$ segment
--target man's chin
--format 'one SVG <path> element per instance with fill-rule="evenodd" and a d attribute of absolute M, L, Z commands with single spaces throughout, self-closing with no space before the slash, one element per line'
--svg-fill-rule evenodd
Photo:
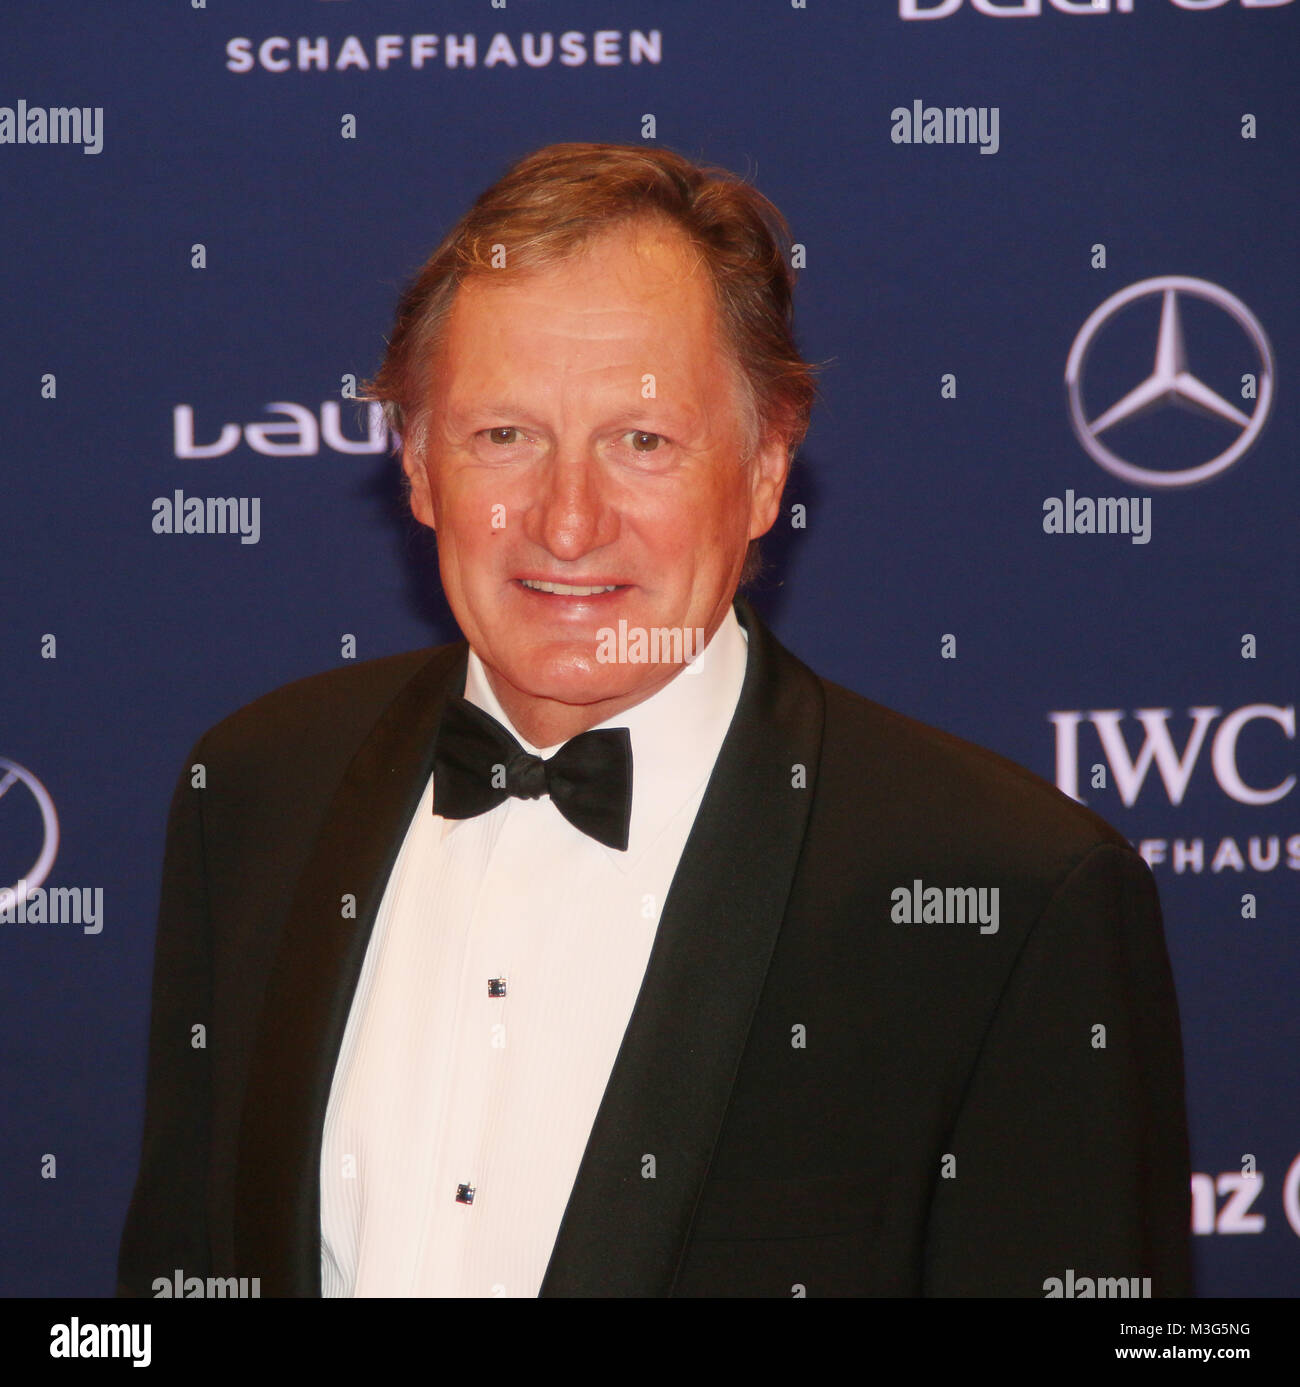
<path fill-rule="evenodd" d="M 634 672 L 627 667 L 601 665 L 589 659 L 579 662 L 569 661 L 498 671 L 499 678 L 503 675 L 515 698 L 551 702 L 572 707 L 593 707 L 600 704 L 623 702 L 628 706 L 647 698 L 679 671 L 675 666 L 642 666 Z"/>

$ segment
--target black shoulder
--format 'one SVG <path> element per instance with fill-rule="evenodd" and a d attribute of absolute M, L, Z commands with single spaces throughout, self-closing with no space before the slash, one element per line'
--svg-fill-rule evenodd
<path fill-rule="evenodd" d="M 1133 850 L 1122 834 L 1093 811 L 1069 797 L 1041 776 L 994 751 L 907 716 L 824 679 L 826 726 L 822 771 L 838 777 L 837 767 L 853 767 L 865 793 L 894 801 L 897 811 L 930 818 L 933 833 L 942 834 L 947 826 L 978 830 L 980 837 L 1002 840 L 1010 853 L 1017 844 L 1035 844 L 1068 863 L 1103 843 Z"/>
<path fill-rule="evenodd" d="M 464 648 L 460 643 L 416 650 L 347 665 L 298 679 L 273 689 L 228 715 L 205 733 L 197 745 L 210 751 L 248 755 L 281 754 L 298 746 L 308 747 L 330 742 L 340 745 L 358 745 L 405 684 L 432 662 L 443 662 L 449 670 Z"/>

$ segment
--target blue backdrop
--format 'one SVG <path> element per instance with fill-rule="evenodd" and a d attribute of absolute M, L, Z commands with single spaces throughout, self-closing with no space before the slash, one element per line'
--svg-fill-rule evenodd
<path fill-rule="evenodd" d="M 1296 788 L 1296 400 L 1288 365 L 1297 357 L 1298 4 L 1260 0 L 679 0 L 439 0 L 123 0 L 61 4 L 8 0 L 0 25 L 0 285 L 3 291 L 3 714 L 0 725 L 0 885 L 81 888 L 93 923 L 0 922 L 4 1127 L 0 1142 L 0 1293 L 107 1295 L 139 1150 L 151 959 L 166 806 L 185 753 L 202 729 L 273 686 L 338 663 L 348 633 L 362 659 L 454 638 L 430 545 L 403 508 L 388 440 L 346 390 L 377 367 L 399 287 L 476 195 L 522 153 L 557 140 L 654 141 L 746 174 L 786 212 L 807 261 L 796 294 L 800 345 L 824 369 L 821 398 L 755 600 L 788 645 L 828 678 L 1005 754 L 1079 795 L 1138 845 L 1158 878 L 1184 1021 L 1194 1168 L 1192 1212 L 1203 1295 L 1293 1295 L 1300 1291 L 1300 1034 L 1296 1003 L 1300 793 Z M 183 496 L 259 498 L 258 537 L 156 533 L 155 513 Z M 1089 505 L 1094 509 L 1113 533 L 1078 533 Z M 1066 376 L 1078 364 L 1074 423 Z"/>

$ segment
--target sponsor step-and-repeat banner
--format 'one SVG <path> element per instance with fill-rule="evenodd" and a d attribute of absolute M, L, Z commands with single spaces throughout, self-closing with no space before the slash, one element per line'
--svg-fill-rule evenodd
<path fill-rule="evenodd" d="M 1159 886 L 1182 1013 L 1194 1168 L 1188 1206 L 1203 1296 L 1300 1293 L 1300 959 L 1296 404 L 1300 5 L 1283 0 L 685 0 L 410 0 L 124 0 L 56 6 L 11 0 L 0 17 L 0 276 L 4 295 L 4 685 L 0 737 L 0 1027 L 4 1031 L 0 1294 L 108 1295 L 139 1150 L 152 955 L 167 802 L 187 751 L 205 728 L 270 688 L 318 670 L 455 638 L 430 542 L 406 511 L 388 426 L 356 393 L 379 363 L 399 288 L 474 198 L 522 154 L 556 140 L 605 140 L 668 147 L 746 175 L 785 212 L 794 234 L 798 342 L 819 368 L 819 402 L 752 597 L 787 645 L 827 678 L 1016 759 L 1116 825 L 1151 866 Z"/>

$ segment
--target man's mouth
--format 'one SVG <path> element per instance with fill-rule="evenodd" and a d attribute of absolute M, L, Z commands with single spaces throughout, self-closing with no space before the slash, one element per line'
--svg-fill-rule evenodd
<path fill-rule="evenodd" d="M 530 590 L 557 595 L 585 597 L 599 595 L 617 590 L 624 585 L 614 584 L 585 585 L 554 582 L 532 579 L 519 579 L 520 584 Z"/>

